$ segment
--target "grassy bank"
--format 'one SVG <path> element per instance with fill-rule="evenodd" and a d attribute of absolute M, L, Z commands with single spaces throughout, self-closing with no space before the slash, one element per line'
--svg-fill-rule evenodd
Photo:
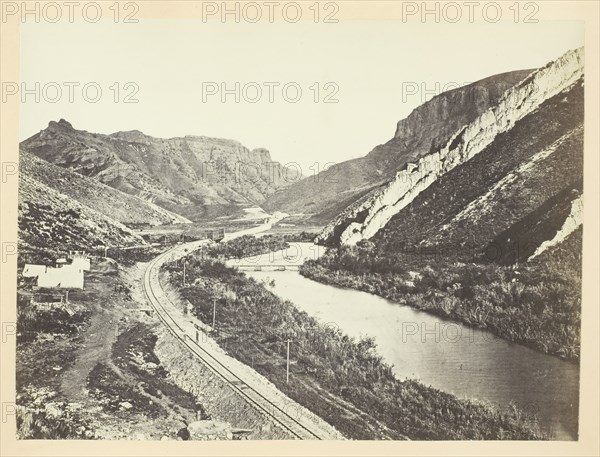
<path fill-rule="evenodd" d="M 182 295 L 193 304 L 193 313 L 206 323 L 212 319 L 213 299 L 217 304 L 218 340 L 231 356 L 252 367 L 267 378 L 290 397 L 327 421 L 350 439 L 544 439 L 535 420 L 509 404 L 501 410 L 491 405 L 463 400 L 412 380 L 400 381 L 393 376 L 391 368 L 382 361 L 370 339 L 355 340 L 317 321 L 288 301 L 282 300 L 267 289 L 265 285 L 216 260 L 197 255 L 189 257 L 186 274 L 191 285 L 180 290 Z M 289 337 L 293 341 L 291 352 L 291 383 L 286 383 L 286 342 Z M 172 265 L 165 266 L 173 285 L 181 284 L 182 269 Z"/>
<path fill-rule="evenodd" d="M 258 255 L 273 251 L 285 249 L 289 247 L 289 243 L 281 236 L 268 235 L 260 237 L 256 237 L 253 235 L 245 235 L 229 241 L 213 244 L 206 248 L 207 255 L 214 257 L 221 257 L 226 259 L 239 258 Z"/>

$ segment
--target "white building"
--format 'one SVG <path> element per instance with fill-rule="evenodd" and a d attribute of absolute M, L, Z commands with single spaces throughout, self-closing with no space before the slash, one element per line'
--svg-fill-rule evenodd
<path fill-rule="evenodd" d="M 66 263 L 66 259 L 57 259 L 56 264 L 56 268 L 43 265 L 26 264 L 22 273 L 23 277 L 37 277 L 37 287 L 44 288 L 84 289 L 84 271 L 90 271 L 90 260 L 82 253 L 76 251 L 71 253 L 72 260 L 71 263 Z"/>
<path fill-rule="evenodd" d="M 83 269 L 77 266 L 70 264 L 57 268 L 49 268 L 37 277 L 37 286 L 41 288 L 55 288 L 78 289 L 84 289 L 84 276 Z"/>
<path fill-rule="evenodd" d="M 56 263 L 56 267 L 58 268 L 68 264 L 67 259 L 65 258 L 60 258 L 58 259 L 57 259 L 55 263 Z"/>

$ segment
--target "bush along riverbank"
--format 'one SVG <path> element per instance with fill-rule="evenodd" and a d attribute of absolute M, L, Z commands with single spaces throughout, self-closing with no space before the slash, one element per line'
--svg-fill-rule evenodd
<path fill-rule="evenodd" d="M 246 235 L 227 241 L 210 245 L 205 249 L 205 253 L 212 258 L 237 259 L 265 254 L 275 251 L 287 249 L 290 247 L 290 243 L 299 242 L 311 242 L 314 237 L 314 234 L 307 232 L 292 234 L 271 234 L 258 237 L 253 235 Z"/>
<path fill-rule="evenodd" d="M 371 339 L 354 340 L 343 334 L 333 326 L 320 323 L 288 301 L 284 301 L 269 291 L 265 285 L 216 260 L 198 254 L 188 256 L 186 276 L 189 285 L 178 290 L 192 305 L 194 314 L 204 322 L 212 322 L 213 299 L 216 303 L 217 341 L 231 356 L 252 367 L 294 400 L 320 416 L 350 439 L 431 439 L 435 440 L 490 439 L 528 440 L 549 438 L 541 432 L 535 418 L 509 405 L 502 408 L 478 402 L 463 400 L 412 380 L 400 381 L 394 377 L 390 366 L 382 362 Z M 173 286 L 178 287 L 182 284 L 182 269 L 172 264 L 163 267 Z M 291 342 L 290 382 L 286 382 L 286 351 L 288 338 Z"/>
<path fill-rule="evenodd" d="M 529 345 L 541 351 L 578 362 L 580 349 L 581 297 L 581 278 L 580 271 L 547 261 L 521 265 L 517 267 L 494 264 L 468 263 L 437 261 L 433 262 L 411 261 L 408 257 L 393 261 L 388 257 L 374 257 L 367 246 L 332 248 L 317 260 L 308 260 L 299 270 L 303 276 L 327 284 L 357 289 L 378 295 L 393 301 L 476 327 L 487 329 L 508 340 Z"/>
<path fill-rule="evenodd" d="M 211 257 L 229 259 L 246 257 L 264 254 L 273 251 L 285 249 L 289 248 L 289 243 L 281 236 L 267 235 L 260 237 L 256 237 L 252 235 L 245 235 L 225 242 L 212 244 L 205 249 L 206 254 Z"/>

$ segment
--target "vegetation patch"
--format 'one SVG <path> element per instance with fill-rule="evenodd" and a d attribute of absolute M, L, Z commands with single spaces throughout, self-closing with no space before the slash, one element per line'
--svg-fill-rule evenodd
<path fill-rule="evenodd" d="M 138 262 L 149 262 L 163 252 L 175 245 L 173 244 L 164 244 L 166 245 L 154 246 L 150 245 L 124 249 L 114 248 L 108 249 L 107 256 L 118 262 L 124 266 L 130 266 L 134 265 Z"/>
<path fill-rule="evenodd" d="M 112 368 L 102 363 L 98 363 L 90 373 L 88 380 L 88 389 L 92 397 L 99 401 L 105 411 L 112 413 L 122 413 L 127 412 L 145 414 L 151 418 L 157 418 L 160 414 L 160 407 L 151 400 L 148 396 L 143 393 L 117 374 Z"/>
<path fill-rule="evenodd" d="M 20 295 L 18 297 L 17 316 L 17 341 L 20 342 L 32 341 L 38 338 L 52 339 L 63 336 L 70 337 L 74 337 L 78 335 L 79 330 L 85 326 L 89 319 L 90 311 L 81 305 L 60 302 L 40 303 L 34 301 L 27 297 Z M 45 296 L 41 292 L 37 296 Z"/>
<path fill-rule="evenodd" d="M 213 244 L 206 249 L 206 253 L 212 257 L 221 257 L 227 259 L 247 257 L 263 254 L 273 251 L 283 250 L 288 248 L 289 244 L 285 236 L 277 235 L 267 235 L 260 237 L 256 237 L 253 235 L 245 235 L 225 242 Z"/>

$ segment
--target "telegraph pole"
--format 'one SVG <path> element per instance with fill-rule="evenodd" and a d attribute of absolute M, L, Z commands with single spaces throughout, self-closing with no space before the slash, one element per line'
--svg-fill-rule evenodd
<path fill-rule="evenodd" d="M 105 246 L 104 249 L 104 257 L 107 258 L 108 246 Z"/>
<path fill-rule="evenodd" d="M 212 322 L 212 326 L 213 332 L 215 329 L 216 311 L 216 298 L 213 298 L 213 313 Z"/>
<path fill-rule="evenodd" d="M 186 262 L 184 257 L 183 262 L 183 286 L 185 286 L 186 278 Z"/>
<path fill-rule="evenodd" d="M 289 338 L 287 341 L 286 339 L 287 347 L 287 354 L 286 373 L 286 383 L 289 383 L 289 375 L 290 359 L 289 354 L 290 356 L 290 345 L 291 341 Z"/>

